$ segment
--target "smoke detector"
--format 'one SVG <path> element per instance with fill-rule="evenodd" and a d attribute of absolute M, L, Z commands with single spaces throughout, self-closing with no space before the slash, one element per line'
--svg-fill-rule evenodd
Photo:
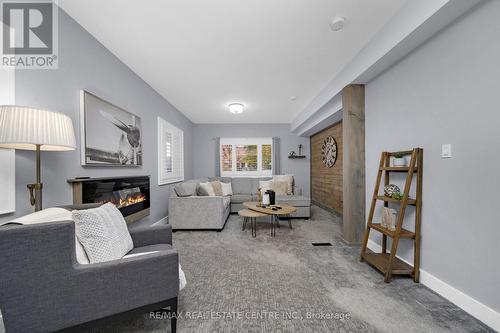
<path fill-rule="evenodd" d="M 341 17 L 340 17 L 333 19 L 330 23 L 330 27 L 332 31 L 339 31 L 343 29 L 345 25 L 345 18 Z"/>

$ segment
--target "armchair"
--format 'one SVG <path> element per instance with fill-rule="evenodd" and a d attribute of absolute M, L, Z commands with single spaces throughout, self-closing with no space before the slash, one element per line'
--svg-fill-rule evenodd
<path fill-rule="evenodd" d="M 77 263 L 75 252 L 75 226 L 73 221 L 63 221 L 28 225 L 7 225 L 0 227 L 0 307 L 7 332 L 45 332 L 90 325 L 97 321 L 113 319 L 116 315 L 152 311 L 169 307 L 171 312 L 177 312 L 177 299 L 179 288 L 178 253 L 172 246 L 171 227 L 167 225 L 130 230 L 135 247 L 130 253 L 158 251 L 154 253 L 94 264 L 82 265 Z M 176 320 L 172 318 L 172 332 L 176 332 Z"/>

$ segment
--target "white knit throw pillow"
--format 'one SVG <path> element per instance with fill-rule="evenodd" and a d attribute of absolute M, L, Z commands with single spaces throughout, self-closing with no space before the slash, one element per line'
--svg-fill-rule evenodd
<path fill-rule="evenodd" d="M 73 219 L 75 223 L 76 234 L 85 249 L 90 263 L 95 263 L 113 260 L 120 259 L 131 250 L 133 249 L 133 242 L 124 219 L 120 211 L 112 203 L 108 203 L 97 208 L 82 210 L 76 210 L 72 212 Z"/>
<path fill-rule="evenodd" d="M 223 183 L 221 182 L 222 191 L 222 195 L 225 196 L 233 196 L 232 187 L 231 183 Z"/>

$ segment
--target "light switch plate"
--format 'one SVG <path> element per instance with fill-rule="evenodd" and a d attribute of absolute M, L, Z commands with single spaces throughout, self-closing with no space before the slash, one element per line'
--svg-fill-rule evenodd
<path fill-rule="evenodd" d="M 443 144 L 442 147 L 441 157 L 444 158 L 451 158 L 452 156 L 452 145 L 450 144 Z"/>

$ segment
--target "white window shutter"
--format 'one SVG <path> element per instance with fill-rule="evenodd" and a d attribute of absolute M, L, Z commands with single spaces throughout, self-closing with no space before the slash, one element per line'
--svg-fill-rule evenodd
<path fill-rule="evenodd" d="M 184 180 L 184 152 L 183 131 L 160 117 L 158 117 L 158 184 L 162 185 L 182 181 Z"/>

